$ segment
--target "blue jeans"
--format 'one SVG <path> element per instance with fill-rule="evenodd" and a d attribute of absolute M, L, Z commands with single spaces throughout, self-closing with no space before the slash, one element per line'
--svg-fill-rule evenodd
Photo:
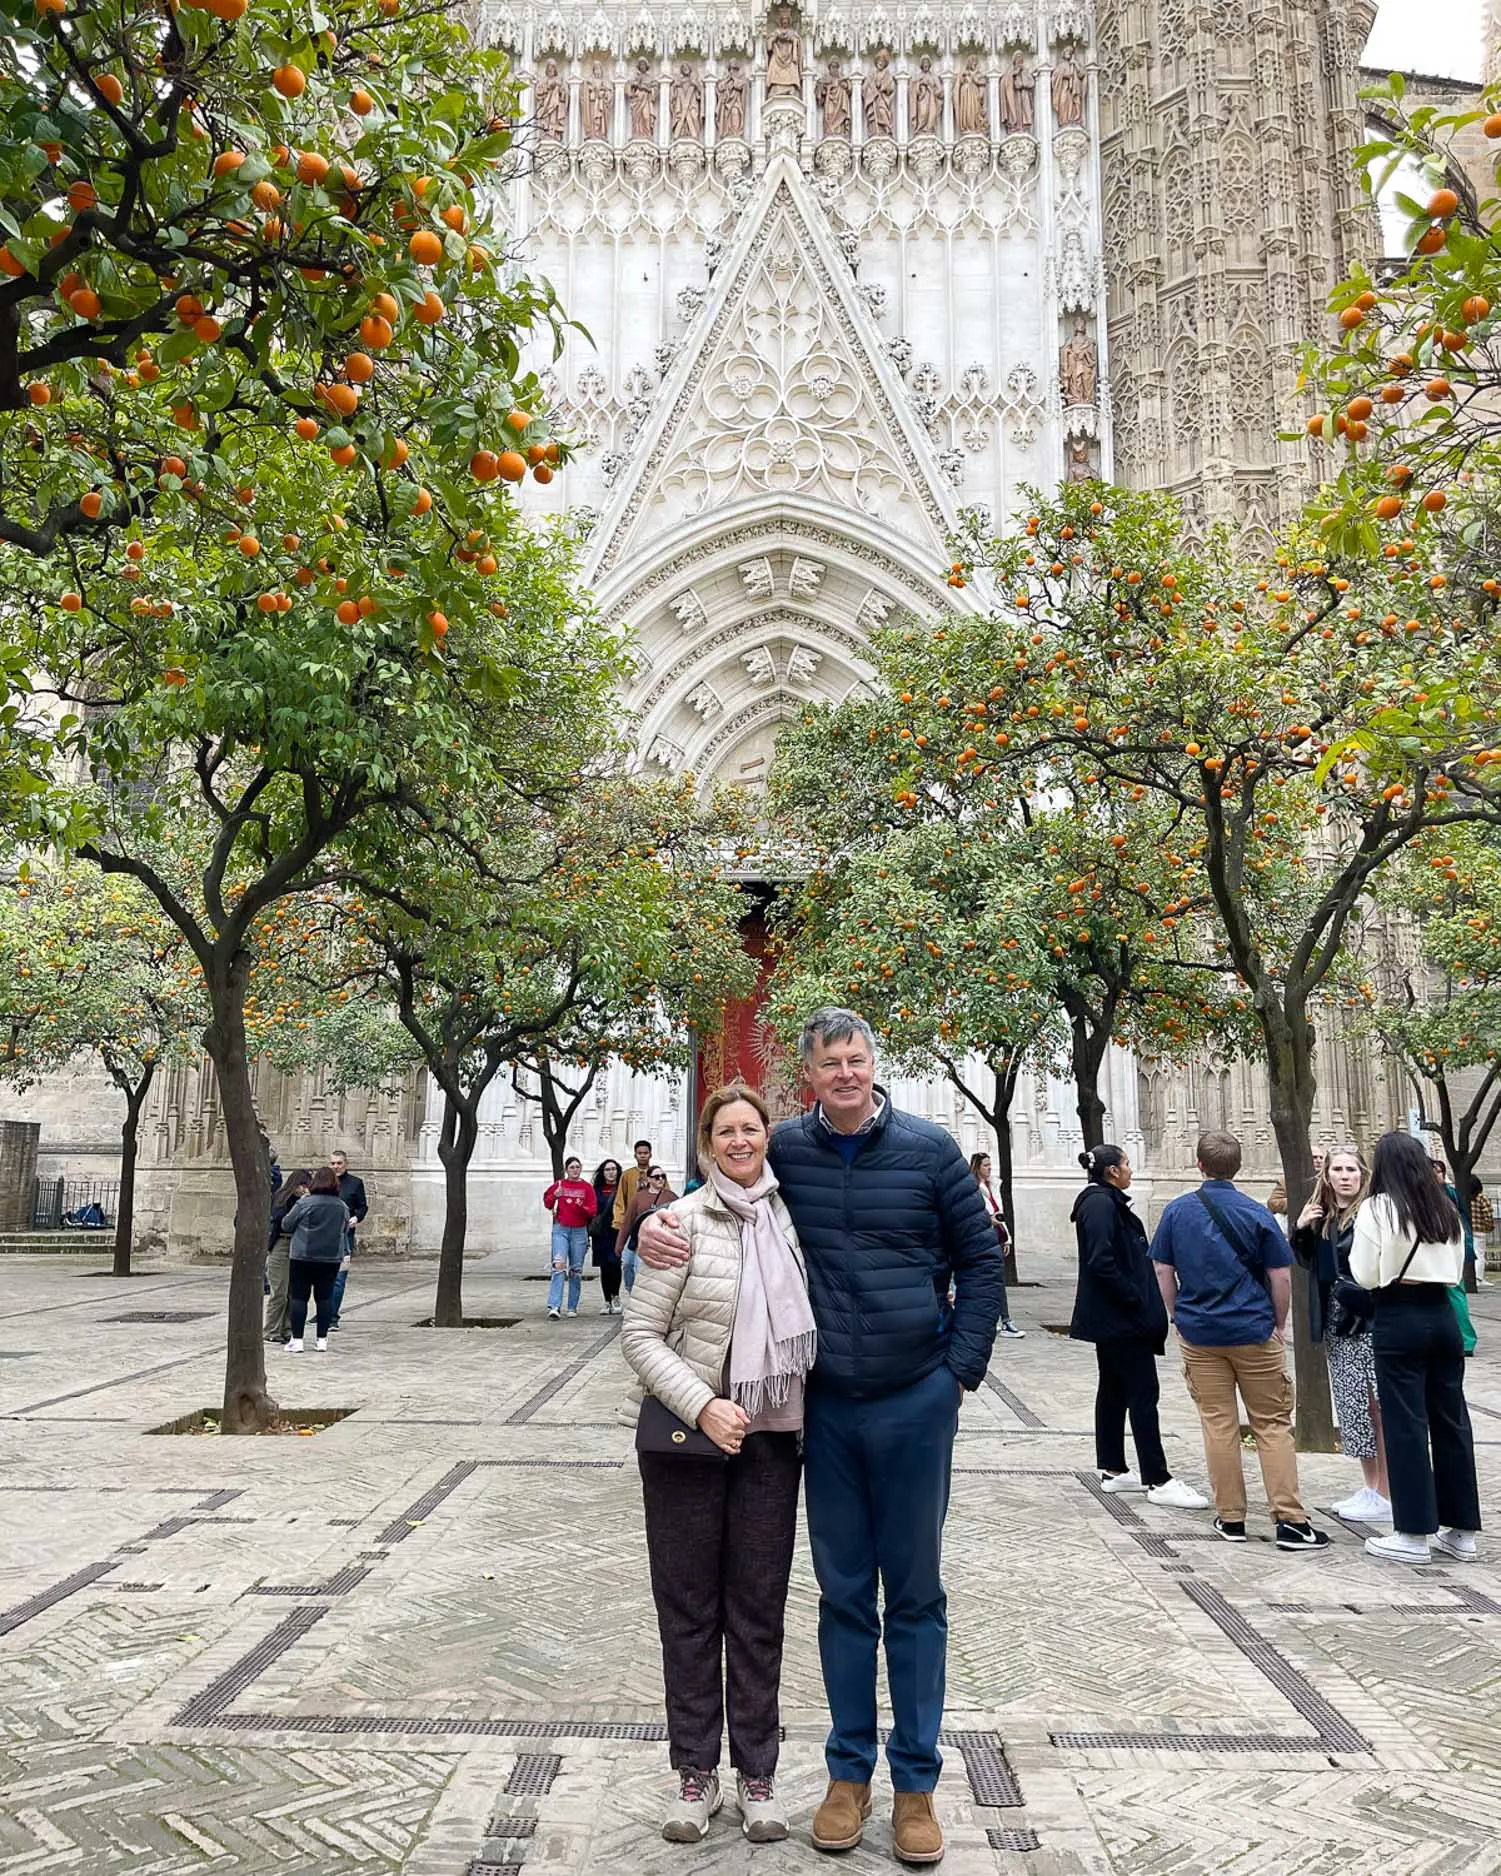
<path fill-rule="evenodd" d="M 553 1271 L 548 1293 L 547 1306 L 550 1310 L 558 1309 L 562 1303 L 566 1275 L 568 1290 L 568 1306 L 571 1311 L 577 1311 L 581 1292 L 581 1275 L 588 1251 L 588 1231 L 586 1226 L 564 1226 L 555 1223 L 552 1228 L 551 1252 Z"/>
<path fill-rule="evenodd" d="M 337 1326 L 348 1277 L 348 1270 L 342 1262 L 334 1281 L 330 1307 L 330 1321 Z M 345 1240 L 345 1257 L 352 1257 L 355 1246 L 354 1232 L 350 1231 Z"/>
<path fill-rule="evenodd" d="M 639 1258 L 636 1246 L 632 1243 L 624 1249 L 621 1255 L 622 1281 L 627 1292 L 632 1291 L 639 1264 Z"/>
<path fill-rule="evenodd" d="M 894 1723 L 886 1749 L 895 1791 L 934 1791 L 942 1764 L 938 1741 L 944 1703 L 947 1629 L 946 1600 L 940 1574 L 942 1525 L 946 1514 L 961 1387 L 947 1365 L 907 1388 L 874 1400 L 850 1400 L 815 1384 L 808 1391 L 805 1421 L 805 1499 L 812 1558 L 820 1588 L 819 1647 L 832 1725 L 825 1748 L 829 1777 L 869 1784 L 878 1756 L 877 1649 L 883 1633 L 877 1581 L 884 1587 L 884 1642 Z"/>

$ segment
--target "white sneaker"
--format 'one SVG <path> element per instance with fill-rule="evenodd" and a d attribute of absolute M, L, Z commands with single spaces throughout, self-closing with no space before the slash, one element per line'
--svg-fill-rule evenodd
<path fill-rule="evenodd" d="M 1108 1494 L 1141 1493 L 1146 1490 L 1139 1476 L 1131 1470 L 1123 1473 L 1114 1475 L 1102 1474 L 1100 1481 L 1101 1490 Z"/>
<path fill-rule="evenodd" d="M 1493 1282 L 1488 1277 L 1477 1274 L 1476 1281 L 1476 1285 L 1477 1289 L 1488 1289 L 1495 1286 Z"/>
<path fill-rule="evenodd" d="M 694 1843 L 702 1841 L 708 1834 L 710 1820 L 722 1807 L 723 1797 L 717 1772 L 685 1769 L 680 1772 L 679 1795 L 669 1807 L 662 1828 L 662 1836 L 667 1842 Z"/>
<path fill-rule="evenodd" d="M 743 1835 L 751 1842 L 767 1842 L 785 1840 L 789 1833 L 788 1822 L 783 1808 L 775 1797 L 774 1782 L 771 1777 L 753 1778 L 737 1773 L 736 1786 L 736 1802 L 741 1815 Z"/>
<path fill-rule="evenodd" d="M 1455 1561 L 1474 1561 L 1477 1553 L 1475 1533 L 1444 1526 L 1430 1541 L 1433 1549 Z"/>
<path fill-rule="evenodd" d="M 1027 1333 L 1010 1319 L 1003 1319 L 1000 1328 L 1000 1334 L 1004 1337 L 1010 1339 L 1025 1339 Z"/>
<path fill-rule="evenodd" d="M 609 1315 L 613 1313 L 613 1306 L 611 1302 L 607 1301 L 600 1306 L 599 1314 Z"/>
<path fill-rule="evenodd" d="M 299 1354 L 304 1352 L 304 1342 L 300 1339 L 289 1339 L 285 1345 L 286 1352 L 293 1354 Z"/>
<path fill-rule="evenodd" d="M 329 1345 L 327 1337 L 318 1337 L 315 1341 L 315 1352 L 327 1352 Z"/>
<path fill-rule="evenodd" d="M 1380 1559 L 1415 1564 L 1426 1564 L 1432 1560 L 1427 1536 L 1407 1534 L 1394 1531 L 1388 1534 L 1366 1538 L 1364 1547 L 1367 1554 Z"/>
<path fill-rule="evenodd" d="M 1390 1501 L 1370 1487 L 1363 1487 L 1348 1499 L 1330 1507 L 1334 1515 L 1347 1521 L 1362 1522 L 1380 1522 L 1389 1520 L 1392 1516 Z"/>
<path fill-rule="evenodd" d="M 1148 1489 L 1146 1495 L 1148 1502 L 1189 1510 L 1207 1509 L 1209 1502 L 1207 1497 L 1180 1479 L 1170 1477 L 1165 1483 Z"/>
<path fill-rule="evenodd" d="M 560 1310 L 555 1307 L 550 1307 L 547 1312 L 548 1319 L 555 1321 L 560 1319 Z"/>
<path fill-rule="evenodd" d="M 567 1317 L 572 1318 L 576 1318 L 578 1314 L 577 1308 L 569 1308 L 566 1312 Z"/>

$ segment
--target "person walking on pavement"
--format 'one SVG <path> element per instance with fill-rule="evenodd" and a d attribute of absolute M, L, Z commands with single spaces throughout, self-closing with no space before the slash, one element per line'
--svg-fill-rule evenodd
<path fill-rule="evenodd" d="M 287 1210 L 308 1191 L 313 1176 L 310 1170 L 297 1169 L 281 1184 L 273 1197 L 269 1231 L 270 1237 L 267 1266 L 268 1290 L 263 1327 L 264 1340 L 284 1345 L 289 1335 L 288 1301 L 290 1244 L 281 1231 L 282 1220 Z"/>
<path fill-rule="evenodd" d="M 349 1214 L 342 1257 L 334 1283 L 332 1298 L 331 1328 L 337 1330 L 340 1326 L 340 1316 L 350 1265 L 356 1246 L 356 1228 L 367 1216 L 369 1207 L 363 1180 L 349 1172 L 347 1156 L 341 1149 L 330 1155 L 330 1167 L 336 1179 L 338 1193 Z"/>
<path fill-rule="evenodd" d="M 1384 1521 L 1392 1515 L 1372 1340 L 1372 1298 L 1352 1280 L 1349 1259 L 1356 1216 L 1367 1189 L 1370 1174 L 1358 1147 L 1351 1143 L 1330 1150 L 1310 1199 L 1296 1220 L 1289 1238 L 1296 1258 L 1309 1272 L 1309 1337 L 1324 1346 L 1343 1453 L 1360 1461 L 1365 1482 L 1361 1490 L 1331 1508 L 1336 1516 L 1352 1521 Z"/>
<path fill-rule="evenodd" d="M 632 1165 L 626 1168 L 618 1184 L 612 1215 L 618 1245 L 620 1241 L 620 1234 L 628 1229 L 637 1192 L 647 1177 L 652 1164 L 652 1143 L 646 1140 L 638 1140 L 634 1146 L 634 1160 Z"/>
<path fill-rule="evenodd" d="M 638 1239 L 643 1222 L 652 1212 L 672 1204 L 678 1196 L 669 1185 L 665 1171 L 660 1165 L 651 1163 L 631 1202 L 626 1220 L 617 1241 L 617 1253 L 621 1262 L 623 1283 L 627 1293 L 632 1292 L 638 1269 Z"/>
<path fill-rule="evenodd" d="M 948 1615 L 939 1559 L 960 1401 L 985 1378 L 1001 1310 L 1002 1266 L 996 1235 L 962 1152 L 942 1127 L 897 1110 L 876 1077 L 875 1035 L 853 1010 L 829 1007 L 813 1012 L 801 1033 L 800 1059 L 816 1105 L 775 1128 L 768 1156 L 804 1253 L 819 1346 L 804 1405 L 805 1503 L 814 1566 L 820 1587 L 819 1648 L 832 1725 L 825 1747 L 829 1786 L 812 1822 L 813 1847 L 833 1853 L 857 1846 L 871 1809 L 870 1786 L 878 1756 L 877 1655 L 883 1636 L 894 1717 L 886 1749 L 893 1785 L 894 1852 L 904 1863 L 929 1864 L 942 1859 L 945 1838 L 932 1801 L 942 1763 L 938 1742 L 944 1702 Z M 692 1255 L 675 1209 L 650 1215 L 641 1226 L 640 1259 L 650 1269 L 668 1268 Z"/>
<path fill-rule="evenodd" d="M 1009 1304 L 1004 1285 L 1005 1257 L 1010 1245 L 1010 1238 L 1002 1208 L 992 1186 L 992 1162 L 989 1154 L 977 1153 L 970 1157 L 969 1165 L 986 1206 L 997 1238 L 1002 1258 L 1002 1293 L 999 1331 L 1002 1336 L 1011 1339 L 1025 1339 L 1025 1332 L 1009 1317 Z"/>
<path fill-rule="evenodd" d="M 567 1315 L 576 1318 L 581 1292 L 582 1272 L 589 1245 L 589 1227 L 594 1217 L 597 1203 L 593 1185 L 582 1178 L 582 1161 L 570 1156 L 565 1163 L 563 1178 L 550 1184 L 543 1196 L 544 1207 L 554 1215 L 551 1236 L 552 1275 L 547 1300 L 547 1313 L 550 1320 L 559 1320 L 567 1280 Z"/>
<path fill-rule="evenodd" d="M 1156 1359 L 1164 1352 L 1168 1325 L 1166 1309 L 1153 1272 L 1145 1229 L 1126 1196 L 1134 1173 L 1124 1149 L 1106 1143 L 1078 1155 L 1089 1181 L 1072 1209 L 1078 1253 L 1078 1278 L 1069 1336 L 1095 1345 L 1098 1373 L 1094 1416 L 1096 1460 L 1105 1494 L 1144 1493 L 1150 1502 L 1185 1509 L 1206 1509 L 1208 1498 L 1170 1472 L 1162 1442 L 1158 1416 L 1159 1384 Z M 1126 1467 L 1125 1430 L 1129 1415 L 1138 1470 Z"/>
<path fill-rule="evenodd" d="M 282 1217 L 281 1230 L 291 1238 L 289 1269 L 289 1303 L 290 1337 L 286 1345 L 288 1353 L 302 1354 L 307 1308 L 310 1294 L 316 1302 L 316 1350 L 326 1352 L 332 1320 L 332 1294 L 343 1255 L 349 1212 L 338 1193 L 336 1176 L 331 1168 L 322 1168 L 313 1174 L 308 1193 L 294 1203 Z"/>
<path fill-rule="evenodd" d="M 1383 1134 L 1374 1150 L 1369 1195 L 1356 1216 L 1349 1263 L 1354 1280 L 1374 1293 L 1373 1350 L 1390 1477 L 1393 1531 L 1366 1539 L 1366 1552 L 1381 1559 L 1426 1564 L 1436 1551 L 1449 1561 L 1472 1561 L 1481 1524 L 1472 1430 L 1464 1393 L 1464 1357 L 1460 1327 L 1448 1291 L 1463 1275 L 1464 1243 L 1459 1212 L 1431 1175 L 1422 1143 L 1402 1131 Z"/>
<path fill-rule="evenodd" d="M 1229 1542 L 1245 1542 L 1246 1491 L 1242 1461 L 1237 1392 L 1253 1431 L 1278 1548 L 1291 1551 L 1320 1550 L 1331 1540 L 1308 1521 L 1299 1492 L 1292 1419 L 1294 1387 L 1287 1372 L 1284 1333 L 1291 1302 L 1291 1249 L 1268 1209 L 1232 1184 L 1241 1163 L 1241 1143 L 1230 1133 L 1214 1130 L 1201 1134 L 1196 1149 L 1202 1187 L 1171 1201 L 1160 1217 L 1150 1252 L 1168 1316 L 1176 1324 L 1188 1389 L 1199 1412 L 1211 1490 L 1218 1510 L 1214 1528 Z"/>
<path fill-rule="evenodd" d="M 622 1170 L 618 1161 L 606 1158 L 597 1169 L 593 1181 L 596 1203 L 595 1214 L 589 1225 L 593 1264 L 599 1269 L 602 1301 L 600 1313 L 610 1314 L 619 1313 L 619 1298 L 621 1286 L 621 1262 L 616 1250 L 616 1233 L 613 1221 L 613 1210 Z"/>
<path fill-rule="evenodd" d="M 817 1342 L 797 1236 L 766 1161 L 769 1117 L 761 1097 L 739 1084 L 712 1092 L 700 1113 L 696 1147 L 707 1181 L 675 1207 L 679 1229 L 691 1247 L 687 1263 L 639 1273 L 626 1314 L 620 1347 L 646 1392 L 637 1434 L 653 1595 L 661 1637 L 671 1765 L 679 1774 L 679 1790 L 662 1828 L 668 1842 L 701 1842 L 722 1802 L 718 1769 L 725 1718 L 744 1836 L 754 1843 L 784 1839 L 789 1825 L 773 1784 L 780 1750 L 779 1691 L 786 1602 L 796 1530 L 806 1378 Z"/>

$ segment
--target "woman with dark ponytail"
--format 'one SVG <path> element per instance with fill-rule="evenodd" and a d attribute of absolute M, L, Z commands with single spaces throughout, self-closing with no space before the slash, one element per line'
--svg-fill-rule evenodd
<path fill-rule="evenodd" d="M 1159 1394 L 1156 1358 L 1164 1352 L 1168 1325 L 1165 1306 L 1151 1266 L 1145 1229 L 1126 1198 L 1133 1171 L 1122 1147 L 1105 1143 L 1078 1155 L 1089 1182 L 1072 1207 L 1079 1259 L 1076 1298 L 1070 1330 L 1072 1338 L 1095 1344 L 1099 1375 L 1095 1406 L 1096 1459 L 1106 1493 L 1144 1492 L 1151 1502 L 1187 1509 L 1206 1509 L 1206 1497 L 1170 1473 L 1161 1441 L 1157 1410 Z M 1125 1463 L 1125 1425 L 1129 1416 L 1139 1469 L 1133 1473 Z"/>

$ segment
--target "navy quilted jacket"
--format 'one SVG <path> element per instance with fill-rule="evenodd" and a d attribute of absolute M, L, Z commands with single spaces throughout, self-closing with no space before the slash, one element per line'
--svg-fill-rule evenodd
<path fill-rule="evenodd" d="M 815 1110 L 776 1127 L 768 1154 L 804 1252 L 819 1344 L 813 1380 L 851 1398 L 878 1397 L 917 1382 L 946 1362 L 966 1388 L 978 1387 L 986 1371 L 1003 1299 L 1003 1266 L 997 1238 L 974 1179 L 956 1143 L 940 1126 L 893 1109 L 890 1099 L 849 1167 Z M 956 1301 L 947 1301 L 952 1275 Z"/>

